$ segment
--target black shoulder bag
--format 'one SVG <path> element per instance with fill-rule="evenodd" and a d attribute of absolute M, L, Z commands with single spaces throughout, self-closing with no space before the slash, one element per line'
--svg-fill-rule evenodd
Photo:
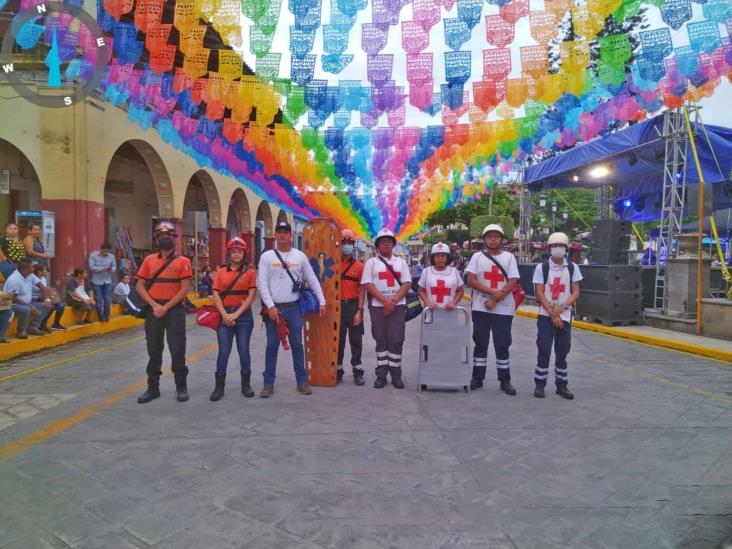
<path fill-rule="evenodd" d="M 405 297 L 406 303 L 406 321 L 409 321 L 421 315 L 423 310 L 423 306 L 419 297 L 416 293 L 410 290 Z M 379 258 L 386 266 L 401 287 L 402 283 L 400 278 L 390 264 L 382 257 L 378 256 Z"/>
<path fill-rule="evenodd" d="M 148 309 L 150 309 L 150 305 L 142 299 L 136 291 L 134 293 L 131 291 L 127 299 L 128 308 L 134 317 L 144 319 L 146 317 Z M 155 284 L 162 273 L 172 262 L 176 257 L 175 255 L 171 255 L 166 261 L 154 274 L 151 279 L 147 280 L 144 285 L 146 290 L 148 290 Z"/>

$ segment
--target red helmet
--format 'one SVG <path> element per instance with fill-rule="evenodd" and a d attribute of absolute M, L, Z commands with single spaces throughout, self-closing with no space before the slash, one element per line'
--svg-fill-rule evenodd
<path fill-rule="evenodd" d="M 166 233 L 174 237 L 177 236 L 175 225 L 169 221 L 165 220 L 157 223 L 155 227 L 155 234 L 158 235 Z"/>
<path fill-rule="evenodd" d="M 241 249 L 244 253 L 248 252 L 248 246 L 244 240 L 238 237 L 234 237 L 227 242 L 226 247 L 226 251 L 228 252 L 233 249 Z"/>
<path fill-rule="evenodd" d="M 356 238 L 354 233 L 352 230 L 348 229 L 343 229 L 341 233 L 341 237 L 342 241 L 344 241 L 355 242 Z"/>

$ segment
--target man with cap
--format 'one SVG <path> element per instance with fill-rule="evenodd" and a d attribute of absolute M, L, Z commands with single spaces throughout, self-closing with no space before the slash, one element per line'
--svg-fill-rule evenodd
<path fill-rule="evenodd" d="M 172 359 L 172 370 L 176 386 L 177 400 L 182 403 L 188 400 L 187 383 L 188 369 L 185 362 L 186 346 L 186 315 L 183 303 L 190 288 L 190 280 L 192 276 L 192 268 L 189 258 L 176 255 L 174 250 L 176 234 L 175 226 L 169 221 L 160 221 L 154 229 L 159 252 L 148 255 L 144 260 L 137 274 L 138 278 L 136 289 L 140 297 L 149 305 L 144 323 L 149 359 L 147 367 L 148 389 L 137 399 L 138 403 L 146 403 L 160 396 L 159 381 L 161 373 L 165 334 Z"/>
<path fill-rule="evenodd" d="M 499 224 L 489 224 L 484 229 L 482 235 L 487 249 L 473 254 L 466 269 L 468 274 L 467 283 L 473 289 L 472 310 L 474 350 L 473 359 L 473 376 L 470 389 L 482 388 L 486 373 L 488 345 L 492 334 L 496 357 L 497 373 L 501 391 L 512 396 L 517 394 L 511 383 L 509 349 L 512 342 L 511 330 L 515 307 L 512 290 L 520 277 L 515 257 L 510 253 L 501 249 L 505 233 Z"/>
<path fill-rule="evenodd" d="M 404 259 L 393 255 L 393 249 L 397 242 L 393 232 L 383 228 L 377 235 L 375 242 L 378 255 L 367 260 L 365 264 L 361 281 L 370 297 L 369 307 L 372 327 L 372 335 L 376 342 L 376 356 L 377 362 L 375 388 L 384 388 L 387 383 L 387 374 L 391 375 L 392 385 L 398 389 L 404 388 L 401 368 L 403 343 L 405 338 L 406 310 L 406 297 L 411 285 L 409 266 Z"/>
<path fill-rule="evenodd" d="M 337 377 L 337 383 L 341 382 L 344 374 L 343 363 L 347 335 L 351 350 L 351 363 L 355 386 L 364 386 L 364 371 L 361 367 L 362 345 L 364 332 L 363 319 L 365 296 L 365 291 L 360 283 L 364 267 L 364 263 L 354 257 L 355 234 L 350 229 L 344 229 L 341 234 L 342 238 L 341 245 L 341 270 L 340 274 L 341 308 Z"/>
<path fill-rule="evenodd" d="M 569 240 L 566 234 L 558 232 L 549 236 L 547 243 L 550 253 L 550 258 L 537 265 L 533 277 L 537 299 L 541 305 L 537 322 L 538 330 L 537 338 L 538 358 L 534 375 L 535 385 L 534 397 L 545 398 L 545 388 L 548 380 L 550 356 L 553 344 L 555 355 L 555 377 L 556 393 L 569 401 L 575 397 L 568 389 L 567 364 L 566 358 L 571 348 L 571 323 L 572 305 L 578 300 L 580 293 L 579 283 L 583 278 L 577 265 L 565 257 L 569 246 Z"/>
<path fill-rule="evenodd" d="M 279 314 L 286 320 L 289 330 L 289 342 L 292 354 L 298 394 L 309 395 L 313 393 L 307 382 L 302 337 L 304 322 L 304 315 L 299 306 L 299 285 L 304 282 L 316 295 L 320 304 L 320 316 L 324 315 L 326 302 L 321 287 L 308 259 L 303 252 L 292 247 L 292 229 L 288 222 L 282 221 L 277 223 L 275 231 L 275 248 L 264 252 L 260 259 L 257 277 L 257 286 L 261 294 L 267 338 L 265 361 L 264 385 L 259 397 L 268 399 L 274 392 L 277 358 L 280 342 L 277 326 Z"/>

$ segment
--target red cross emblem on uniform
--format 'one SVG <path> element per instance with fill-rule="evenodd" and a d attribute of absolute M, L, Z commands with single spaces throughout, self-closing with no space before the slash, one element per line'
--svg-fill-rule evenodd
<path fill-rule="evenodd" d="M 498 283 L 506 279 L 505 278 L 498 266 L 494 265 L 490 271 L 486 271 L 483 273 L 483 277 L 490 282 L 490 287 L 495 290 L 498 286 Z"/>
<path fill-rule="evenodd" d="M 449 296 L 452 290 L 447 287 L 444 280 L 438 280 L 436 286 L 430 287 L 430 293 L 434 296 L 436 296 L 436 301 L 440 304 L 444 302 L 444 298 Z"/>
<path fill-rule="evenodd" d="M 388 270 L 380 272 L 378 278 L 381 280 L 385 280 L 387 284 L 388 287 L 393 287 L 395 284 L 396 280 L 394 276 L 391 272 L 391 271 L 387 269 Z M 396 273 L 399 274 L 400 276 L 400 273 Z"/>
<path fill-rule="evenodd" d="M 553 300 L 557 300 L 562 292 L 565 290 L 565 285 L 560 283 L 560 277 L 555 277 L 552 283 L 549 287 Z"/>

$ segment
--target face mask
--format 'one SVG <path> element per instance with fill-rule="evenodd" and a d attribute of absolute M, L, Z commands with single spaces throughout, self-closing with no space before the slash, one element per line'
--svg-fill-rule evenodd
<path fill-rule="evenodd" d="M 552 247 L 550 251 L 551 255 L 555 258 L 560 258 L 564 257 L 565 253 L 566 253 L 564 248 L 560 246 L 556 246 L 558 247 Z"/>
<path fill-rule="evenodd" d="M 169 237 L 161 237 L 158 241 L 159 248 L 164 251 L 168 251 L 173 249 L 174 247 L 174 239 Z"/>
<path fill-rule="evenodd" d="M 343 244 L 341 248 L 343 255 L 350 256 L 353 252 L 355 247 L 351 244 Z"/>

